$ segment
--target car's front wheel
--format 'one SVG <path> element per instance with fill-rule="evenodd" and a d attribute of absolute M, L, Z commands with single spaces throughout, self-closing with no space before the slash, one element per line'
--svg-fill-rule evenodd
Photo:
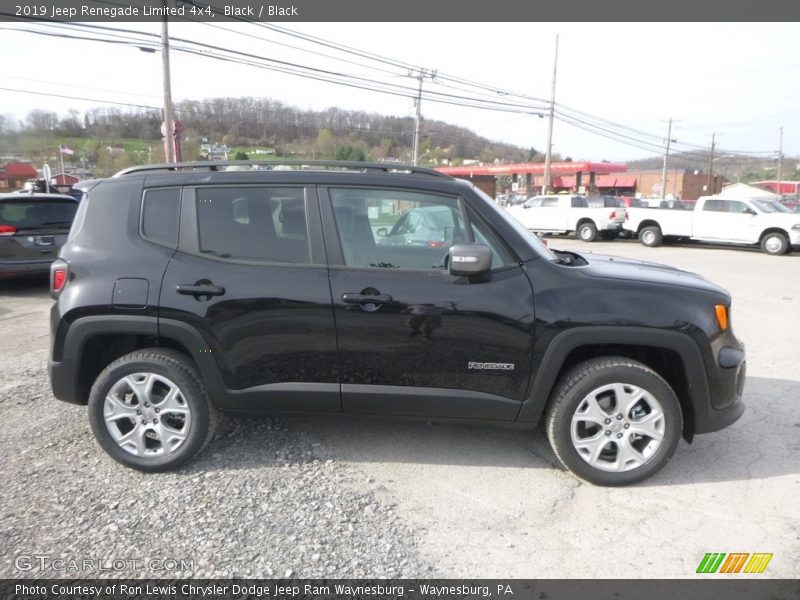
<path fill-rule="evenodd" d="M 669 384 L 654 371 L 642 363 L 623 357 L 609 357 L 588 360 L 577 365 L 561 378 L 550 401 L 546 417 L 547 434 L 555 453 L 564 466 L 578 476 L 594 484 L 614 486 L 634 483 L 648 478 L 665 466 L 675 452 L 682 430 L 682 414 L 679 402 Z"/>
<path fill-rule="evenodd" d="M 88 406 L 91 426 L 100 445 L 112 458 L 125 465 L 139 470 L 153 472 L 170 470 L 185 464 L 203 449 L 213 436 L 216 424 L 216 411 L 196 369 L 183 354 L 168 349 L 152 348 L 132 352 L 114 361 L 101 372 L 91 389 Z"/>
<path fill-rule="evenodd" d="M 763 252 L 772 255 L 782 255 L 788 252 L 789 248 L 790 248 L 788 239 L 786 235 L 780 232 L 769 232 L 762 237 L 760 246 Z"/>

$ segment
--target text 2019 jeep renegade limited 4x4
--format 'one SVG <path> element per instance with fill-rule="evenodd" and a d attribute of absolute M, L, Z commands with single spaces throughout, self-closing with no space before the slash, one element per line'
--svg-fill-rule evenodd
<path fill-rule="evenodd" d="M 56 398 L 88 406 L 90 422 L 100 445 L 117 461 L 144 471 L 163 471 L 186 463 L 213 438 L 216 411 L 373 414 L 535 425 L 542 420 L 560 462 L 577 475 L 596 484 L 621 485 L 648 478 L 666 464 L 681 439 L 727 427 L 743 413 L 744 349 L 731 330 L 729 293 L 697 275 L 656 264 L 550 250 L 470 183 L 422 168 L 362 163 L 259 164 L 248 170 L 226 170 L 228 163 L 134 167 L 98 184 L 82 202 L 68 239 L 51 271 L 53 295 L 51 381 Z"/>

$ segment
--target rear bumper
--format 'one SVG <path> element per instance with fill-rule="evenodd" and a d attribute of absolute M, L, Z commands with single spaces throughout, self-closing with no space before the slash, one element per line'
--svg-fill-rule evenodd
<path fill-rule="evenodd" d="M 45 260 L 38 259 L 34 260 L 22 260 L 16 261 L 0 260 L 0 279 L 28 275 L 40 275 L 49 274 L 50 267 L 56 257 L 54 256 Z"/>

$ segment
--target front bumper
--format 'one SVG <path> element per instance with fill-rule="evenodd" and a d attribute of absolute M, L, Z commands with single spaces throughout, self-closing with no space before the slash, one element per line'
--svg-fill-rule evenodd
<path fill-rule="evenodd" d="M 698 434 L 714 432 L 731 425 L 741 417 L 745 409 L 743 394 L 746 377 L 746 358 L 744 344 L 737 337 L 729 330 L 712 342 L 713 363 L 708 365 L 708 373 L 710 402 L 695 408 L 695 425 L 694 432 Z"/>

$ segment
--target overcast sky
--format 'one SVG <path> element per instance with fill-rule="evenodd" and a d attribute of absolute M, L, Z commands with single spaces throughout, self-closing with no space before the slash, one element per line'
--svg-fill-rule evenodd
<path fill-rule="evenodd" d="M 715 130 L 720 151 L 777 152 L 782 126 L 784 155 L 800 156 L 800 24 L 590 23 L 372 23 L 342 24 L 290 23 L 287 28 L 420 67 L 544 99 L 550 98 L 555 35 L 560 34 L 556 102 L 590 115 L 587 119 L 601 118 L 664 137 L 669 116 L 677 121 L 673 135 L 679 142 L 707 147 Z M 161 55 L 145 53 L 131 47 L 40 36 L 20 31 L 32 25 L 4 23 L 0 38 L 2 87 L 157 106 L 161 105 Z M 413 115 L 414 109 L 411 99 L 334 85 L 174 51 L 172 55 L 173 100 L 248 96 L 267 97 L 303 108 L 322 109 L 333 106 L 392 115 Z M 359 65 L 329 59 L 330 50 L 251 24 L 227 23 L 171 23 L 170 35 L 281 60 L 414 87 L 417 83 L 397 68 L 338 53 Z M 423 101 L 422 116 L 465 126 L 487 138 L 542 150 L 546 147 L 546 121 L 536 116 L 493 112 Z M 553 150 L 576 159 L 625 161 L 659 153 L 609 140 L 556 120 Z M 0 90 L 0 112 L 22 118 L 34 107 L 64 114 L 70 108 L 84 110 L 101 104 Z M 159 23 L 119 23 L 119 27 L 160 34 Z M 465 93 L 426 80 L 424 88 L 458 94 Z M 274 42 L 301 46 L 320 54 L 298 51 Z M 386 69 L 389 73 L 374 71 L 370 66 Z"/>

